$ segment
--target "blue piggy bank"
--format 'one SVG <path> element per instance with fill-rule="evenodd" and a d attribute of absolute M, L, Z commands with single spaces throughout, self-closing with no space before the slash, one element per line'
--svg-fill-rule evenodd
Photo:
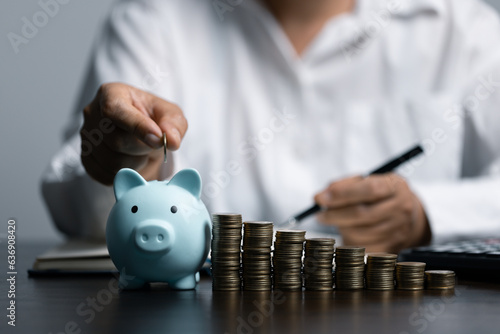
<path fill-rule="evenodd" d="M 116 202 L 109 215 L 106 228 L 106 237 L 107 245 L 112 261 L 120 272 L 119 286 L 123 289 L 136 289 L 144 286 L 149 282 L 167 282 L 173 289 L 194 289 L 199 279 L 199 270 L 206 259 L 210 248 L 211 228 L 211 221 L 209 213 L 200 198 L 201 192 L 201 177 L 195 169 L 185 169 L 180 171 L 169 181 L 147 181 L 133 169 L 124 168 L 119 171 L 114 180 L 114 191 Z"/>

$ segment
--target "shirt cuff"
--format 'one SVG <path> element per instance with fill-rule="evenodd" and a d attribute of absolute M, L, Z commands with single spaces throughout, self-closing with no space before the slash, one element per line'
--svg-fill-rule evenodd
<path fill-rule="evenodd" d="M 495 177 L 482 177 L 452 181 L 426 182 L 409 182 L 410 186 L 422 203 L 430 225 L 433 243 L 439 243 L 463 239 L 478 238 L 496 236 L 500 235 L 500 178 Z"/>

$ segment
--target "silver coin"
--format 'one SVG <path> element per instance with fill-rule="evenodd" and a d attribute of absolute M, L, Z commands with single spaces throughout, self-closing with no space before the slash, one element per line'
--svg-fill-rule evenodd
<path fill-rule="evenodd" d="M 167 163 L 167 142 L 166 133 L 163 133 L 163 143 L 164 159 L 164 163 Z"/>

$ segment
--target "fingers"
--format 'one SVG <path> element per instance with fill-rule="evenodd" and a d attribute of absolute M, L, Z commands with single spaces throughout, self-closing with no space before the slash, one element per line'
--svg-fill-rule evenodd
<path fill-rule="evenodd" d="M 388 242 L 392 243 L 404 236 L 410 226 L 401 221 L 396 218 L 392 218 L 373 225 L 360 227 L 345 227 L 339 228 L 339 231 L 342 235 L 344 244 L 349 245 L 361 245 L 366 246 L 389 243 Z"/>
<path fill-rule="evenodd" d="M 363 180 L 362 176 L 354 176 L 337 181 L 332 183 L 325 189 L 319 193 L 315 195 L 314 199 L 316 203 L 323 207 L 332 208 L 341 199 L 347 199 L 352 191 L 353 186 L 357 184 Z"/>
<path fill-rule="evenodd" d="M 415 201 L 419 202 L 406 183 L 402 178 L 393 174 L 376 175 L 365 178 L 353 177 L 332 183 L 329 187 L 315 197 L 317 203 L 327 210 L 317 213 L 317 219 L 324 224 L 337 226 L 345 244 L 362 246 L 371 251 L 398 251 L 408 246 L 410 241 L 415 238 L 414 234 L 415 208 L 422 210 L 420 206 L 415 206 Z M 417 236 L 418 240 L 423 239 Z"/>
<path fill-rule="evenodd" d="M 103 167 L 100 163 L 94 156 L 90 154 L 90 155 L 81 156 L 82 162 L 88 175 L 95 180 L 105 185 L 112 185 L 115 175 L 116 174 L 109 171 L 109 170 Z"/>
<path fill-rule="evenodd" d="M 102 183 L 109 184 L 118 170 L 124 167 L 134 168 L 141 173 L 148 173 L 149 177 L 153 179 L 158 177 L 160 170 L 159 148 L 163 146 L 162 135 L 166 132 L 168 149 L 175 150 L 180 147 L 181 141 L 187 130 L 187 122 L 181 109 L 177 106 L 151 94 L 130 86 L 118 83 L 109 83 L 101 86 L 95 98 L 84 110 L 84 123 L 80 131 L 82 142 L 82 151 L 81 156 L 83 165 L 91 176 Z"/>
<path fill-rule="evenodd" d="M 358 176 L 345 179 L 331 183 L 326 189 L 315 196 L 315 200 L 320 206 L 330 208 L 338 208 L 363 203 L 372 203 L 392 196 L 396 193 L 397 183 L 401 180 L 393 174 L 385 174 L 383 175 L 373 175 L 365 178 Z"/>
<path fill-rule="evenodd" d="M 184 116 L 182 110 L 176 105 L 155 97 L 153 103 L 153 116 L 156 122 L 162 130 L 167 136 L 167 148 L 170 150 L 176 150 L 180 147 L 181 141 L 187 131 L 188 125 L 187 121 Z"/>
<path fill-rule="evenodd" d="M 100 145 L 86 154 L 82 154 L 81 157 L 82 163 L 89 175 L 96 180 L 104 184 L 109 185 L 112 183 L 115 175 L 120 169 L 126 167 L 138 170 L 144 166 L 148 160 L 148 155 L 138 156 L 131 156 L 111 150 L 105 145 Z"/>
<path fill-rule="evenodd" d="M 398 241 L 399 242 L 395 242 L 392 240 L 388 241 L 387 241 L 375 244 L 365 246 L 365 250 L 367 254 L 370 253 L 379 253 L 377 252 L 391 253 L 398 254 L 402 249 L 406 248 L 404 244 L 404 242 Z"/>
<path fill-rule="evenodd" d="M 317 220 L 326 225 L 334 225 L 340 228 L 345 227 L 366 227 L 388 219 L 393 215 L 399 202 L 396 198 L 391 197 L 389 198 L 375 203 L 367 204 L 356 204 L 338 208 L 328 209 L 317 214 Z"/>
<path fill-rule="evenodd" d="M 346 245 L 356 245 L 366 247 L 368 251 L 380 251 L 397 252 L 404 248 L 423 244 L 429 241 L 431 233 L 424 209 L 418 198 L 411 190 L 406 182 L 398 175 L 385 175 L 371 176 L 362 180 L 358 177 L 346 179 L 333 183 L 323 192 L 317 195 L 318 200 L 326 210 L 318 213 L 317 218 L 321 223 L 337 226 Z M 338 196 L 338 198 L 331 197 L 325 202 L 321 197 L 326 194 L 330 196 Z M 363 190 L 367 194 L 362 194 Z"/>
<path fill-rule="evenodd" d="M 388 238 L 379 242 L 364 245 L 367 253 L 379 252 L 398 253 L 403 249 L 407 248 L 408 246 L 407 240 L 404 235 L 398 233 L 390 236 Z M 349 243 L 348 245 L 354 245 L 356 244 Z"/>
<path fill-rule="evenodd" d="M 91 108 L 94 114 L 88 115 L 92 118 L 97 118 L 95 114 L 99 109 L 101 117 L 108 118 L 119 128 L 141 140 L 152 148 L 158 148 L 162 145 L 161 140 L 162 132 L 160 128 L 147 112 L 144 107 L 144 100 L 148 97 L 146 92 L 142 92 L 132 87 L 119 84 L 105 84 L 100 88 L 94 104 Z"/>
<path fill-rule="evenodd" d="M 134 169 L 139 170 L 145 166 L 148 160 L 148 154 L 140 155 L 131 155 L 122 153 L 111 149 L 106 145 L 102 145 L 99 148 L 92 151 L 92 156 L 104 166 L 105 166 L 108 171 L 115 174 L 121 169 L 126 167 Z"/>
<path fill-rule="evenodd" d="M 92 151 L 91 154 L 81 156 L 82 162 L 88 174 L 94 179 L 106 185 L 111 185 L 117 172 L 122 168 L 132 168 L 138 171 L 141 171 L 141 174 L 145 179 L 150 180 L 155 179 L 155 175 L 151 175 L 151 169 L 155 167 L 150 165 L 156 161 L 161 160 L 162 156 L 161 152 L 155 155 L 131 156 L 126 155 L 106 149 L 105 150 L 105 145 L 101 145 L 101 149 Z"/>
<path fill-rule="evenodd" d="M 152 148 L 160 148 L 163 144 L 161 137 L 166 132 L 168 149 L 175 150 L 179 148 L 182 140 L 187 130 L 187 121 L 184 116 L 182 110 L 176 105 L 166 101 L 152 94 L 131 87 L 118 84 L 110 84 L 102 86 L 99 92 L 100 96 L 100 108 L 104 117 L 108 117 L 113 120 L 121 130 L 130 136 L 120 136 L 120 141 L 117 146 L 121 148 L 121 152 L 132 153 L 128 150 L 137 150 L 138 155 L 143 153 L 144 148 L 140 146 L 133 138 L 137 138 Z"/>

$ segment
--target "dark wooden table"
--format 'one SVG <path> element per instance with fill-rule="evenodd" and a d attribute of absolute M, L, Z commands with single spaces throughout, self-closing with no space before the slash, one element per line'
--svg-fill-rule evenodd
<path fill-rule="evenodd" d="M 47 249 L 50 245 L 31 245 L 19 243 L 18 248 L 18 272 L 16 286 L 16 328 L 11 327 L 6 324 L 7 293 L 8 287 L 5 278 L 1 282 L 1 314 L 0 333 L 179 333 L 343 333 L 500 333 L 500 283 L 482 283 L 458 280 L 457 288 L 451 292 L 421 291 L 414 292 L 404 291 L 379 292 L 375 291 L 291 292 L 212 292 L 210 279 L 204 276 L 197 289 L 192 291 L 172 291 L 162 285 L 155 285 L 149 289 L 138 291 L 116 292 L 116 280 L 113 276 L 102 277 L 63 277 L 29 278 L 26 272 L 37 254 Z M 1 249 L 0 253 L 5 262 L 5 250 Z"/>

